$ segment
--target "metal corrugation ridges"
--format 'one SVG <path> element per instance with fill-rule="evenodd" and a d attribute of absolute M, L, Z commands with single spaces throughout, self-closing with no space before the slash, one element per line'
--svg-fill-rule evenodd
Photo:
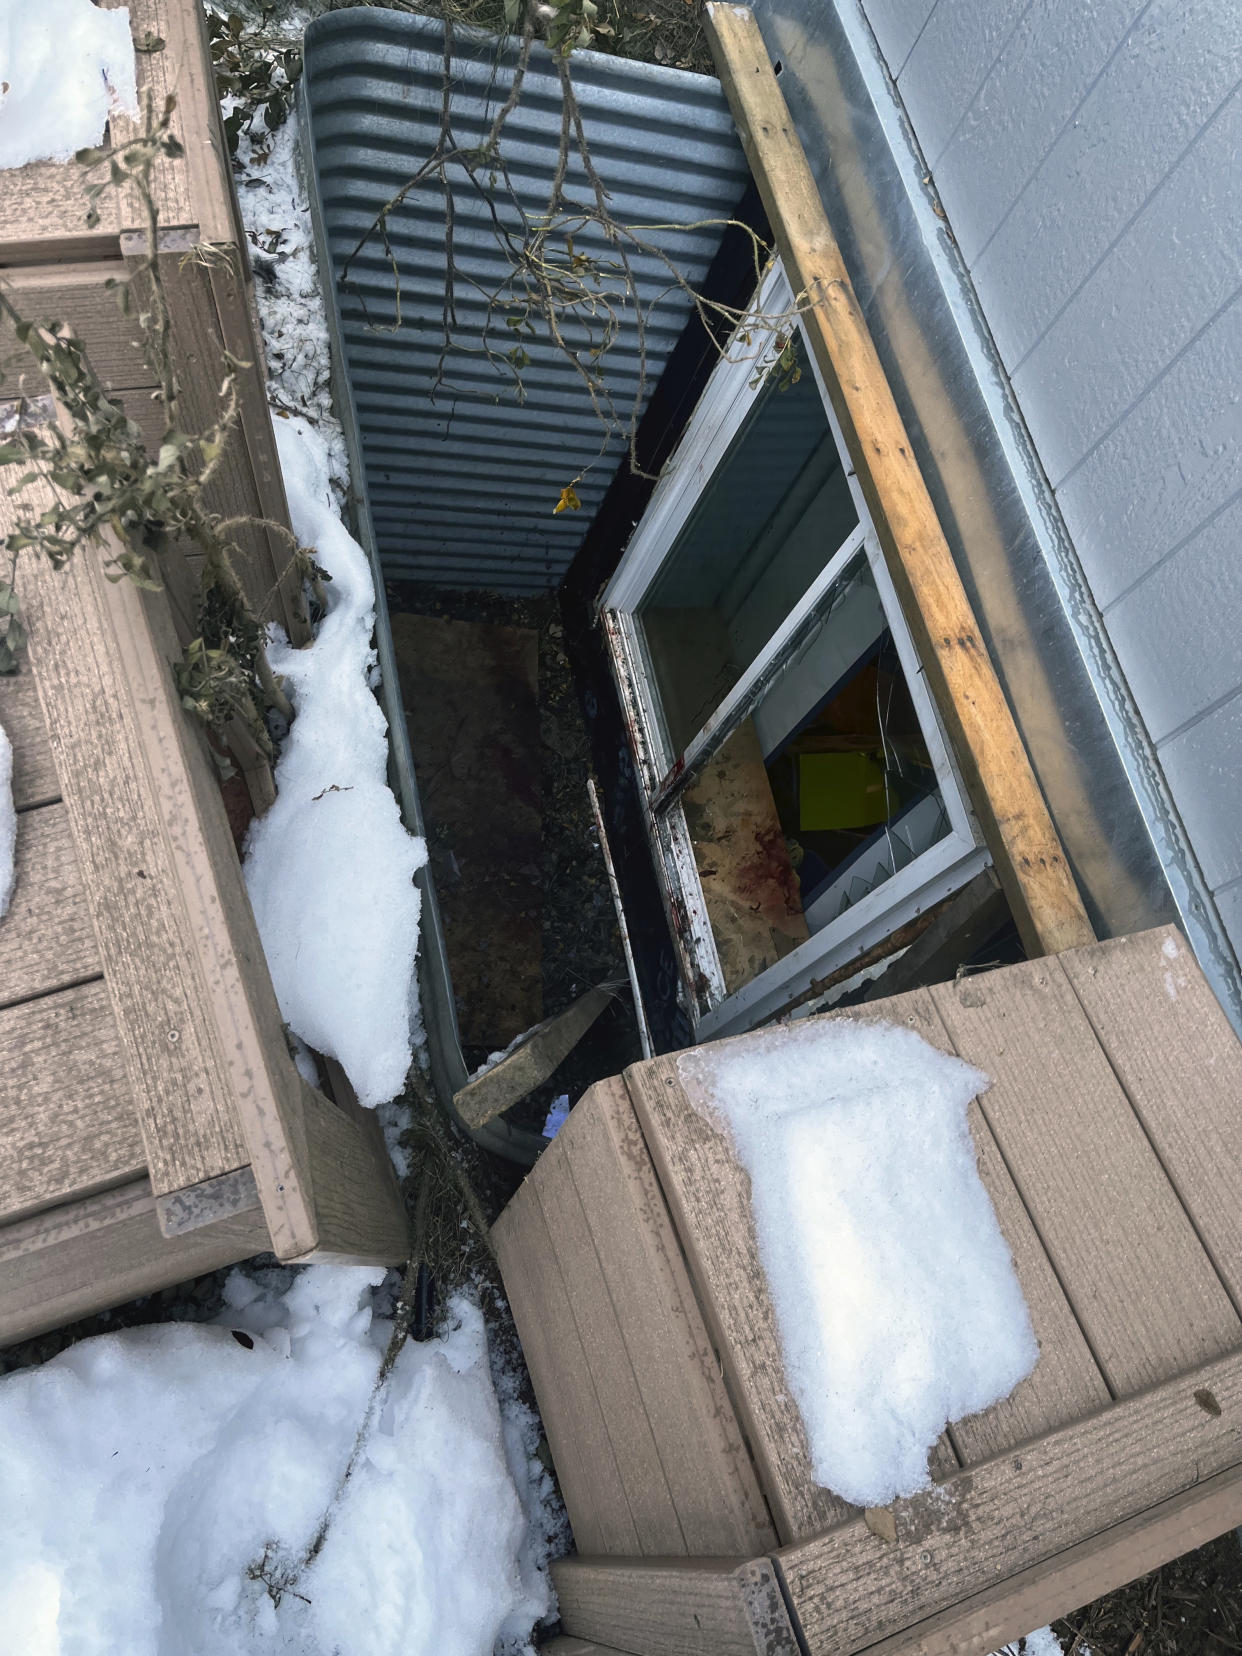
<path fill-rule="evenodd" d="M 455 357 L 448 388 L 430 393 L 440 349 L 445 267 L 444 197 L 437 186 L 416 189 L 388 219 L 388 240 L 401 275 L 401 328 L 385 333 L 366 323 L 393 321 L 393 280 L 383 250 L 374 244 L 354 262 L 339 297 L 346 370 L 353 389 L 374 525 L 385 572 L 446 586 L 529 593 L 555 587 L 586 532 L 619 462 L 623 443 L 606 435 L 571 365 L 530 340 L 524 405 L 477 358 Z M 389 11 L 351 9 L 322 16 L 306 32 L 305 103 L 322 218 L 337 281 L 366 226 L 433 150 L 439 131 L 444 35 L 440 21 Z M 618 223 L 690 226 L 650 233 L 692 286 L 701 282 L 746 184 L 746 166 L 722 92 L 715 79 L 580 51 L 571 66 L 590 151 Z M 552 58 L 537 48 L 502 144 L 506 162 L 527 213 L 538 214 L 545 205 L 561 123 L 561 99 Z M 514 48 L 459 30 L 454 35 L 452 126 L 458 145 L 477 144 L 507 93 Z M 470 281 L 495 291 L 509 276 L 509 265 L 486 225 L 486 207 L 463 183 L 456 191 L 455 261 L 463 336 L 477 341 L 483 307 Z M 649 322 L 643 402 L 656 383 L 690 310 L 684 293 L 664 294 L 669 278 L 659 260 L 635 257 L 635 273 Z M 606 354 L 605 382 L 618 408 L 630 409 L 641 381 L 636 330 L 630 325 Z M 580 511 L 553 516 L 561 489 L 579 473 Z M 570 196 L 586 201 L 590 187 L 575 160 L 568 175 Z M 492 330 L 502 352 L 513 342 L 501 315 Z M 605 258 L 601 240 L 585 232 L 577 245 Z"/>

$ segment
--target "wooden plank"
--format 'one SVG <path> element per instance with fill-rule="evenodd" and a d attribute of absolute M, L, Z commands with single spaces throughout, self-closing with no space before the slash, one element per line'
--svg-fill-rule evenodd
<path fill-rule="evenodd" d="M 881 1540 L 860 1520 L 777 1554 L 791 1605 L 809 1649 L 818 1656 L 840 1656 L 863 1649 L 1100 1533 L 1183 1492 L 1189 1482 L 1206 1480 L 1237 1467 L 1242 1459 L 1242 1355 L 1235 1354 L 1024 1446 L 1022 1450 L 968 1470 L 931 1493 L 895 1503 L 896 1540 Z"/>
<path fill-rule="evenodd" d="M 136 53 L 139 118 L 113 113 L 108 124 L 110 143 L 117 146 L 142 133 L 146 100 L 149 93 L 158 118 L 168 92 L 175 92 L 178 102 L 171 128 L 186 152 L 182 159 L 161 158 L 154 171 L 154 192 L 163 225 L 201 225 L 204 240 L 222 240 L 230 224 L 220 205 L 228 199 L 217 174 L 212 178 L 205 163 L 203 126 L 210 65 L 197 45 L 197 26 L 190 32 L 194 0 L 127 0 L 131 33 L 137 40 L 150 33 L 166 41 L 163 51 Z M 0 262 L 8 264 L 114 257 L 120 231 L 143 223 L 141 204 L 133 192 L 107 188 L 99 200 L 100 224 L 87 230 L 83 169 L 71 161 L 66 163 L 36 162 L 8 171 L 0 198 Z M 121 0 L 102 0 L 110 10 Z"/>
<path fill-rule="evenodd" d="M 560 1267 L 565 1298 L 612 1447 L 641 1554 L 649 1556 L 680 1555 L 689 1552 L 645 1406 L 644 1377 L 635 1374 L 571 1170 L 566 1144 L 561 1141 L 566 1126 L 540 1158 L 537 1176 L 529 1181 L 529 1197 L 538 1203 L 554 1255 Z"/>
<path fill-rule="evenodd" d="M 570 1636 L 556 1638 L 540 1648 L 548 1656 L 625 1656 L 625 1653 L 618 1652 L 614 1647 L 609 1647 Z"/>
<path fill-rule="evenodd" d="M 361 1121 L 302 1081 L 302 1111 L 309 1156 L 310 1182 L 316 1225 L 316 1245 L 301 1258 L 322 1262 L 399 1265 L 409 1259 L 410 1245 L 404 1205 L 375 1112 L 358 1110 Z"/>
<path fill-rule="evenodd" d="M 147 1166 L 157 1195 L 235 1169 L 249 1160 L 238 1124 L 218 1035 L 207 1014 L 180 883 L 187 874 L 201 881 L 210 868 L 178 869 L 177 849 L 166 836 L 164 815 L 178 804 L 165 780 L 178 759 L 175 726 L 184 723 L 165 661 L 151 651 L 123 651 L 109 612 L 139 598 L 131 583 L 107 582 L 100 567 L 105 553 L 90 547 L 57 572 L 30 551 L 20 556 L 19 583 L 31 640 L 30 652 L 67 808 L 129 1074 L 133 1103 L 144 1132 Z M 155 718 L 162 700 L 167 717 Z"/>
<path fill-rule="evenodd" d="M 200 1013 L 222 1047 L 227 1102 L 237 1111 L 245 1148 L 237 1166 L 249 1162 L 255 1175 L 276 1254 L 291 1259 L 312 1251 L 319 1240 L 304 1119 L 302 1083 L 289 1055 L 281 1019 L 212 765 L 201 736 L 180 710 L 168 664 L 179 653 L 172 619 L 163 594 L 141 594 L 130 582 L 104 583 L 95 570 L 96 601 L 110 619 L 125 683 L 142 718 L 138 722 L 146 763 L 163 816 L 163 828 L 186 924 L 187 975 L 196 970 L 201 990 Z"/>
<path fill-rule="evenodd" d="M 1013 1258 L 1041 1354 L 1034 1370 L 1009 1396 L 987 1410 L 952 1424 L 948 1433 L 964 1465 L 970 1465 L 1089 1414 L 1110 1402 L 1109 1391 L 1022 1201 L 978 1101 L 972 1101 L 968 1116 L 980 1175 Z M 935 1048 L 952 1053 L 955 1049 L 930 994 L 925 990 L 828 1014 L 861 1022 L 886 1022 L 912 1028 Z"/>
<path fill-rule="evenodd" d="M 641 1546 L 589 1367 L 574 1324 L 562 1276 L 540 1207 L 528 1180 L 493 1225 L 492 1239 L 578 1549 L 585 1552 L 629 1556 L 640 1555 Z"/>
<path fill-rule="evenodd" d="M 261 1208 L 257 1185 L 249 1166 L 210 1180 L 154 1199 L 157 1223 L 163 1237 L 173 1237 Z"/>
<path fill-rule="evenodd" d="M 1236 1468 L 1209 1479 L 1072 1548 L 889 1639 L 868 1647 L 868 1656 L 975 1656 L 986 1650 L 1001 1651 L 1031 1629 L 1049 1623 L 1227 1532 L 1242 1521 L 1242 1469 Z"/>
<path fill-rule="evenodd" d="M 144 1145 L 135 1116 L 116 1023 L 103 983 L 97 982 L 0 1011 L 0 1218 L 12 1217 L 140 1175 L 145 1171 Z"/>
<path fill-rule="evenodd" d="M 941 904 L 928 925 L 902 955 L 868 986 L 868 999 L 879 1000 L 954 977 L 957 969 L 996 934 L 1009 918 L 1009 909 L 995 872 L 990 866 L 971 879 L 963 888 Z"/>
<path fill-rule="evenodd" d="M 1060 962 L 1094 1031 L 1237 1309 L 1242 1307 L 1242 1214 L 1238 1200 L 1238 1173 L 1242 1163 L 1242 1048 L 1182 935 L 1172 926 L 1101 944 L 1096 950 L 1068 952 Z"/>
<path fill-rule="evenodd" d="M 675 1058 L 659 1058 L 628 1068 L 626 1083 L 687 1260 L 703 1311 L 781 1540 L 789 1540 L 815 1533 L 847 1518 L 854 1509 L 814 1483 L 805 1426 L 786 1384 L 778 1330 L 756 1244 L 747 1177 L 738 1164 L 726 1137 L 687 1101 Z"/>
<path fill-rule="evenodd" d="M 10 909 L 0 925 L 0 1005 L 11 1004 L 101 975 L 100 957 L 66 807 L 60 803 L 24 811 L 19 818 L 15 858 L 16 879 Z"/>
<path fill-rule="evenodd" d="M 12 790 L 15 807 L 19 812 L 31 807 L 54 802 L 60 798 L 60 786 L 34 677 L 28 661 L 22 663 L 17 674 L 0 675 L 0 725 L 9 737 L 13 750 L 13 771 Z"/>
<path fill-rule="evenodd" d="M 0 286 L 23 318 L 43 325 L 53 321 L 67 324 L 84 346 L 88 361 L 106 390 L 114 391 L 155 385 L 156 377 L 144 353 L 141 327 L 135 315 L 121 312 L 116 292 L 105 288 L 106 281 L 124 281 L 128 273 L 122 260 L 99 260 L 80 265 L 39 265 L 6 270 L 0 275 Z"/>
<path fill-rule="evenodd" d="M 929 992 L 958 1053 L 994 1078 L 980 1105 L 1081 1327 L 1114 1395 L 1125 1395 L 1194 1367 L 1242 1344 L 1241 1323 L 1095 1037 L 1059 962 L 1050 958 L 934 987 Z"/>
<path fill-rule="evenodd" d="M 977 624 L 894 401 L 752 11 L 744 6 L 720 3 L 707 5 L 705 29 L 792 288 L 814 301 L 802 317 L 813 352 L 823 375 L 905 614 L 1023 940 L 1031 953 L 1052 952 L 1090 942 L 1094 936 L 1022 741 L 980 636 Z"/>
<path fill-rule="evenodd" d="M 573 1181 L 625 1345 L 636 1375 L 687 1548 L 692 1556 L 754 1555 L 776 1545 L 775 1531 L 690 1282 L 679 1243 L 625 1085 L 619 1078 L 597 1083 L 575 1107 L 556 1140 L 565 1144 Z"/>
<path fill-rule="evenodd" d="M 637 1656 L 796 1656 L 799 1649 L 771 1562 L 765 1558 L 746 1562 L 694 1560 L 630 1561 L 570 1557 L 551 1564 L 563 1628 L 571 1635 L 590 1640 L 610 1640 Z"/>
<path fill-rule="evenodd" d="M 615 984 L 594 986 L 576 999 L 563 1012 L 534 1026 L 512 1051 L 457 1091 L 452 1098 L 455 1110 L 469 1126 L 481 1127 L 546 1081 L 616 996 Z"/>
<path fill-rule="evenodd" d="M 143 1179 L 106 1193 L 52 1209 L 36 1218 L 0 1228 L 0 1344 L 10 1344 L 106 1308 L 267 1251 L 271 1241 L 257 1209 L 169 1240 L 160 1235 L 149 1183 Z"/>

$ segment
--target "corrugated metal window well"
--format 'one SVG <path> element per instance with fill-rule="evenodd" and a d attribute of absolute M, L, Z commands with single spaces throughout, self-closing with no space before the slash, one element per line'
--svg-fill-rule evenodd
<path fill-rule="evenodd" d="M 430 842 L 421 986 L 437 1090 L 457 1101 L 485 1144 L 522 1161 L 537 1154 L 547 1109 L 641 1054 L 745 1027 L 808 999 L 809 986 L 977 877 L 989 861 L 955 774 L 878 546 L 778 265 L 761 278 L 763 223 L 721 89 L 714 79 L 576 50 L 567 105 L 563 64 L 549 54 L 388 11 L 349 10 L 321 17 L 308 31 L 301 103 L 322 263 L 331 276 L 338 405 L 346 415 L 357 527 L 383 581 L 380 662 L 404 811 Z M 517 1040 L 525 1095 L 514 1109 L 504 1086 L 466 1089 L 468 1074 Z M 586 787 L 593 771 L 604 799 L 599 846 Z"/>

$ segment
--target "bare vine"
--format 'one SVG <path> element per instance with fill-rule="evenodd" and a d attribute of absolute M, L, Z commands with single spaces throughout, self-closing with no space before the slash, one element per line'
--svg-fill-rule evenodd
<path fill-rule="evenodd" d="M 249 366 L 223 353 L 218 415 L 208 430 L 191 434 L 180 427 L 170 308 L 164 280 L 153 173 L 160 162 L 183 154 L 170 125 L 177 101 L 170 94 L 159 115 L 148 97 L 143 132 L 115 147 L 82 149 L 76 158 L 86 180 L 87 224 L 99 223 L 99 197 L 109 189 L 133 192 L 141 204 L 146 251 L 126 277 L 109 281 L 123 312 L 136 316 L 165 422 L 157 453 L 150 455 L 140 430 L 94 374 L 80 340 L 58 322 L 26 319 L 0 290 L 0 314 L 36 365 L 46 390 L 41 396 L 18 395 L 0 439 L 0 467 L 25 467 L 8 494 L 19 497 L 33 484 L 45 485 L 53 500 L 20 514 L 4 541 L 8 569 L 0 584 L 0 672 L 15 671 L 26 642 L 17 593 L 17 556 L 29 549 L 59 567 L 111 531 L 119 548 L 104 564 L 107 577 L 158 590 L 160 560 L 202 554 L 198 583 L 198 631 L 174 668 L 182 705 L 220 736 L 238 719 L 268 758 L 274 753 L 264 714 L 271 709 L 288 722 L 294 712 L 268 661 L 263 617 L 254 613 L 236 569 L 245 556 L 235 536 L 245 526 L 275 530 L 291 541 L 291 561 L 303 577 L 318 576 L 313 563 L 284 527 L 261 519 L 224 517 L 207 509 L 204 491 L 218 468 L 238 418 L 237 374 Z M 186 256 L 211 258 L 209 248 Z"/>

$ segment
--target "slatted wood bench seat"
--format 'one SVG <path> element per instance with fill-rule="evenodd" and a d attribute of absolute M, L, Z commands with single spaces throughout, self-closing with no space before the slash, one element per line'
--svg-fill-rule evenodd
<path fill-rule="evenodd" d="M 357 1108 L 338 1074 L 336 1103 L 302 1081 L 293 1065 L 204 736 L 179 708 L 170 664 L 194 628 L 190 590 L 165 560 L 166 591 L 145 595 L 103 573 L 115 543 L 81 554 L 61 573 L 23 552 L 16 579 L 31 646 L 18 674 L 0 677 L 0 721 L 16 748 L 17 880 L 10 913 L 0 923 L 0 1343 L 257 1253 L 396 1264 L 407 1248 L 402 1202 L 374 1118 Z M 239 573 L 256 607 L 271 603 L 296 643 L 307 636 L 289 566 L 287 511 L 268 411 L 246 253 L 198 0 L 128 0 L 132 35 L 164 42 L 137 55 L 139 97 L 159 114 L 169 91 L 178 99 L 172 125 L 185 154 L 159 162 L 154 185 L 184 429 L 201 433 L 217 420 L 225 348 L 239 361 L 240 416 L 204 495 L 208 510 L 275 523 L 239 531 L 247 558 Z M 100 222 L 88 229 L 81 167 L 43 162 L 5 173 L 0 198 L 0 285 L 24 318 L 65 323 L 83 343 L 98 377 L 142 429 L 152 453 L 163 432 L 164 414 L 134 316 L 123 315 L 108 284 L 133 272 L 148 250 L 141 202 L 113 189 L 100 198 Z M 9 331 L 0 330 L 0 412 L 47 389 Z M 9 470 L 0 475 L 0 538 L 42 503 L 35 488 L 11 498 Z M 122 143 L 142 126 L 116 116 L 107 142 Z"/>
<path fill-rule="evenodd" d="M 577 1554 L 553 1567 L 565 1631 L 563 1656 L 613 1649 L 647 1656 L 800 1651 L 820 1655 L 988 1652 L 1242 1521 L 1242 1051 L 1179 933 L 1163 928 L 829 1015 L 904 1023 L 990 1074 L 993 1085 L 970 1109 L 979 1169 L 1012 1252 L 1041 1348 L 1037 1367 L 1006 1401 L 950 1427 L 930 1457 L 931 1490 L 865 1516 L 814 1483 L 801 1419 L 787 1392 L 774 1318 L 756 1253 L 747 1183 L 725 1138 L 692 1104 L 693 1082 L 675 1055 L 640 1064 L 588 1092 L 494 1228 L 501 1265 L 576 1538 Z M 761 1049 L 777 1030 L 737 1038 Z"/>

